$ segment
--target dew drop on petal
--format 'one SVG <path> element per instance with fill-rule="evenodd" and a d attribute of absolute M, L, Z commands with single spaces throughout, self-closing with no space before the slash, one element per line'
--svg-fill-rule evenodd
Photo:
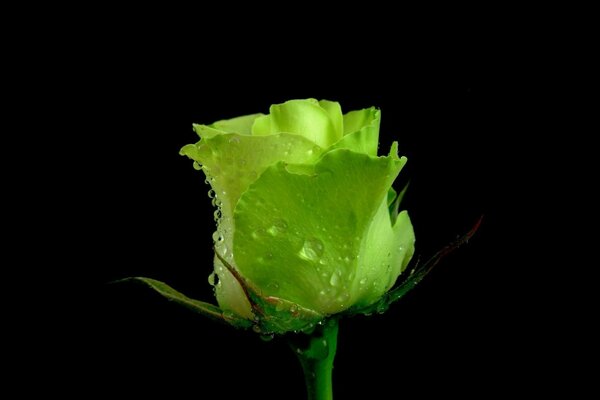
<path fill-rule="evenodd" d="M 214 272 L 210 274 L 208 278 L 208 281 L 210 285 L 214 286 L 218 285 L 219 281 L 218 275 Z"/>
<path fill-rule="evenodd" d="M 298 255 L 302 258 L 309 261 L 318 261 L 324 253 L 324 245 L 320 240 L 315 238 L 306 239 L 301 250 L 299 251 Z"/>
<path fill-rule="evenodd" d="M 285 233 L 288 227 L 287 222 L 281 219 L 277 219 L 273 224 L 273 225 L 268 228 L 267 231 L 271 236 L 277 236 L 277 235 Z"/>
<path fill-rule="evenodd" d="M 339 276 L 337 273 L 333 273 L 331 276 L 329 281 L 330 285 L 335 287 L 336 286 L 339 284 Z"/>

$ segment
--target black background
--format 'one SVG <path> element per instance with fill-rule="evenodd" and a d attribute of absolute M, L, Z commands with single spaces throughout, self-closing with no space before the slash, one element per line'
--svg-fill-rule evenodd
<path fill-rule="evenodd" d="M 76 177 L 75 193 L 66 205 L 76 211 L 67 257 L 78 287 L 62 295 L 60 318 L 45 325 L 50 353 L 47 362 L 63 356 L 69 368 L 51 384 L 85 392 L 136 396 L 166 394 L 171 398 L 210 398 L 246 392 L 263 399 L 305 399 L 301 367 L 282 339 L 264 342 L 254 334 L 219 325 L 168 302 L 143 287 L 108 283 L 128 276 L 146 276 L 161 280 L 193 298 L 214 301 L 207 278 L 211 271 L 213 218 L 204 178 L 178 150 L 197 139 L 190 126 L 257 112 L 268 112 L 269 105 L 294 98 L 324 98 L 339 101 L 345 111 L 377 105 L 382 111 L 380 154 L 388 151 L 391 141 L 399 141 L 399 153 L 409 158 L 399 182 L 412 181 L 405 203 L 416 230 L 417 254 L 426 258 L 470 229 L 483 214 L 482 227 L 470 242 L 444 260 L 425 281 L 383 315 L 342 320 L 334 374 L 335 398 L 393 398 L 415 393 L 424 396 L 439 393 L 477 397 L 512 393 L 519 384 L 532 391 L 538 384 L 529 371 L 540 368 L 547 356 L 537 339 L 542 316 L 525 287 L 533 271 L 515 271 L 515 267 L 537 269 L 515 251 L 534 222 L 522 216 L 529 207 L 530 171 L 524 162 L 536 133 L 529 130 L 530 89 L 515 53 L 508 59 L 498 40 L 478 38 L 476 26 L 464 37 L 435 36 L 419 43 L 407 38 L 367 45 L 359 54 L 319 47 L 301 39 L 281 48 L 272 43 L 248 40 L 240 35 L 230 42 L 203 31 L 196 43 L 178 46 L 176 41 L 138 41 L 134 34 L 102 51 L 86 52 L 79 58 L 81 85 L 72 90 L 74 104 L 71 122 L 81 127 L 80 148 L 65 166 L 86 165 L 85 177 Z M 343 45 L 354 39 L 345 35 Z"/>

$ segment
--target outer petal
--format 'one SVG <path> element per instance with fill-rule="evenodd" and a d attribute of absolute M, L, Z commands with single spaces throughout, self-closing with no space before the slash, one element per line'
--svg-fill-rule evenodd
<path fill-rule="evenodd" d="M 259 117 L 263 116 L 265 114 L 259 113 L 233 118 L 231 119 L 218 121 L 210 125 L 214 128 L 222 131 L 226 133 L 237 133 L 245 135 L 251 135 L 251 130 L 255 120 Z"/>
<path fill-rule="evenodd" d="M 400 213 L 393 227 L 391 221 L 387 201 L 383 201 L 371 223 L 367 233 L 362 241 L 356 279 L 354 280 L 351 292 L 353 305 L 360 307 L 369 305 L 376 301 L 393 286 L 397 278 L 406 267 L 413 254 L 415 237 L 411 223 L 406 210 Z"/>
<path fill-rule="evenodd" d="M 194 131 L 202 138 L 208 138 L 227 133 L 237 133 L 250 136 L 252 127 L 256 119 L 264 115 L 262 114 L 252 114 L 225 120 L 218 121 L 209 125 L 197 124 L 193 124 Z"/>
<path fill-rule="evenodd" d="M 321 155 L 322 149 L 301 136 L 290 134 L 279 134 L 262 137 L 222 133 L 206 137 L 202 137 L 201 141 L 193 145 L 187 145 L 180 151 L 201 165 L 214 191 L 215 204 L 220 208 L 216 213 L 218 221 L 218 229 L 214 236 L 216 250 L 235 268 L 236 262 L 231 253 L 234 229 L 232 217 L 233 210 L 241 194 L 262 174 L 265 169 L 279 161 L 290 163 L 312 163 Z M 215 258 L 215 271 L 218 275 L 219 282 L 216 286 L 217 299 L 222 309 L 232 311 L 244 317 L 251 315 L 250 307 L 239 284 L 219 260 Z"/>
<path fill-rule="evenodd" d="M 252 128 L 252 134 L 258 136 L 270 135 L 281 132 L 292 133 L 302 136 L 322 147 L 325 148 L 338 141 L 341 137 L 341 132 L 337 131 L 334 123 L 333 123 L 327 110 L 323 109 L 315 100 L 310 99 L 308 100 L 292 100 L 282 104 L 272 105 L 270 108 L 270 114 L 256 119 Z"/>
<path fill-rule="evenodd" d="M 387 212 L 387 192 L 405 162 L 394 154 L 387 157 L 373 157 L 343 149 L 338 149 L 325 154 L 309 174 L 306 168 L 288 169 L 283 162 L 270 167 L 242 195 L 235 210 L 234 252 L 238 269 L 244 277 L 263 290 L 265 295 L 286 299 L 322 314 L 332 314 L 346 309 L 352 305 L 350 289 L 356 285 L 357 269 L 363 266 L 359 261 L 365 238 L 382 202 Z"/>

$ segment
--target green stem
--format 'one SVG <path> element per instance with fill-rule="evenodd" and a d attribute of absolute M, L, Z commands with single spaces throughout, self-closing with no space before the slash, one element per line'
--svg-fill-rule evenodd
<path fill-rule="evenodd" d="M 313 333 L 308 336 L 308 345 L 305 336 L 301 338 L 297 337 L 289 341 L 290 345 L 300 361 L 304 373 L 308 397 L 308 400 L 333 400 L 332 383 L 332 376 L 333 364 L 337 347 L 338 319 L 332 318 L 317 327 Z"/>

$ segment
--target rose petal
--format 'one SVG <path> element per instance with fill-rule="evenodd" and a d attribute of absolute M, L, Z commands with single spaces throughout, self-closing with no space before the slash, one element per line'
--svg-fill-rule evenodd
<path fill-rule="evenodd" d="M 387 207 L 387 192 L 407 159 L 399 159 L 395 153 L 386 157 L 373 157 L 343 149 L 338 149 L 325 154 L 308 174 L 305 169 L 288 169 L 283 162 L 268 168 L 241 196 L 235 210 L 234 252 L 238 270 L 266 295 L 279 297 L 324 314 L 332 314 L 348 308 L 358 301 L 371 298 L 375 290 L 381 296 L 389 282 L 395 280 L 401 268 L 393 269 L 381 268 L 382 247 L 372 248 L 368 254 L 374 258 L 363 258 L 366 248 L 378 240 L 385 241 L 389 249 L 385 254 L 394 252 L 391 243 L 395 240 Z M 359 284 L 364 276 L 379 281 L 376 287 L 360 289 Z M 387 220 L 379 215 L 383 206 Z M 383 227 L 372 227 L 374 223 L 386 225 Z M 381 234 L 390 235 L 384 239 Z"/>

